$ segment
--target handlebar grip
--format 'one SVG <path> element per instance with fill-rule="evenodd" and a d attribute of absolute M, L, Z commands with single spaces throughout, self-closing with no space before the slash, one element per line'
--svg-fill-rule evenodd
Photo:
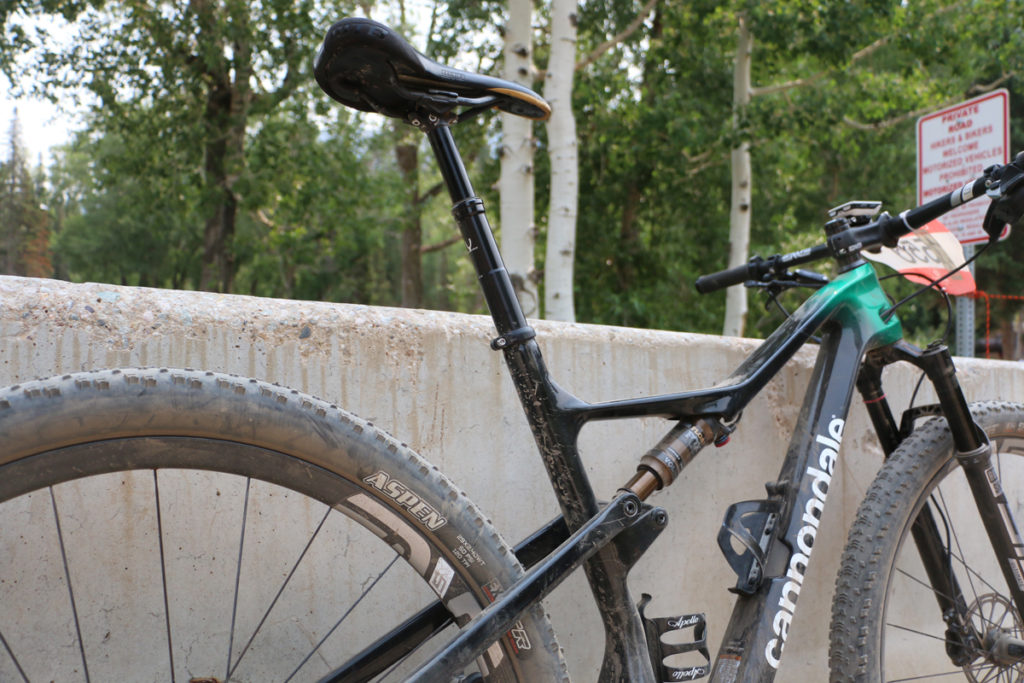
<path fill-rule="evenodd" d="M 756 277 L 752 263 L 748 263 L 733 268 L 701 276 L 695 282 L 695 287 L 699 293 L 704 294 L 745 282 Z"/>

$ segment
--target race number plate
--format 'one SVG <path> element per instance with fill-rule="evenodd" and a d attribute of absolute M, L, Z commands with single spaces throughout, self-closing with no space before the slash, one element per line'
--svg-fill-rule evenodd
<path fill-rule="evenodd" d="M 884 248 L 877 254 L 862 251 L 861 255 L 870 260 L 884 264 L 896 270 L 914 283 L 927 284 L 945 275 L 965 261 L 963 249 L 957 238 L 939 221 L 934 221 L 901 239 L 898 246 L 894 249 Z M 972 274 L 965 268 L 936 286 L 951 295 L 962 296 L 973 293 L 976 287 Z"/>

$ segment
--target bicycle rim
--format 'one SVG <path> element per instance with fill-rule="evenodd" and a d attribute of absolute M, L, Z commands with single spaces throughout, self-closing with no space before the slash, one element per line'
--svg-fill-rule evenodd
<path fill-rule="evenodd" d="M 199 436 L 119 435 L 104 439 L 105 427 L 82 442 L 38 452 L 0 467 L 0 680 L 316 681 L 442 594 L 457 623 L 464 623 L 506 585 L 501 555 L 478 536 L 487 523 L 453 488 L 440 494 L 389 467 L 415 456 L 362 422 L 378 459 L 361 472 L 342 474 L 263 445 Z M 546 643 L 530 643 L 525 628 L 484 653 L 478 667 L 493 680 L 517 680 L 519 663 L 510 661 L 517 634 L 544 653 Z M 382 668 L 371 680 L 400 680 L 446 640 L 443 634 L 416 647 L 408 657 Z M 430 525 L 443 527 L 446 543 L 430 533 Z M 491 581 L 480 570 L 488 561 L 495 573 Z M 476 558 L 459 557 L 453 552 L 478 553 Z M 417 456 L 413 465 L 429 470 Z M 241 413 L 228 419 L 248 421 Z"/>
<path fill-rule="evenodd" d="M 997 644 L 1024 640 L 1024 627 L 1013 603 L 963 473 L 954 456 L 950 436 L 942 420 L 925 426 L 920 437 L 902 447 L 885 466 L 889 471 L 879 476 L 861 507 L 858 524 L 865 524 L 863 536 L 852 533 L 837 589 L 837 605 L 844 604 L 855 614 L 848 633 L 857 633 L 858 656 L 874 660 L 880 674 L 865 666 L 859 675 L 835 680 L 929 681 L 1024 682 L 1024 664 L 998 653 Z M 1024 514 L 1024 413 L 1018 406 L 992 404 L 972 407 L 993 445 L 993 462 L 1018 522 Z M 910 530 L 912 522 L 927 505 L 948 551 L 944 562 L 953 568 L 971 624 L 970 634 L 959 635 L 945 623 Z M 837 643 L 834 634 L 833 655 L 844 650 L 849 643 Z M 876 576 L 875 567 L 887 568 L 883 576 Z M 850 598 L 860 585 L 865 587 L 861 595 Z M 887 550 L 887 537 L 893 540 L 893 550 Z M 864 634 L 877 632 L 877 640 Z"/>
<path fill-rule="evenodd" d="M 975 683 L 987 682 L 1014 683 L 1024 680 L 1024 663 L 999 663 L 989 653 L 998 637 L 1008 636 L 1018 640 L 1024 638 L 1024 628 L 1008 590 L 962 470 L 952 459 L 929 486 L 928 497 L 917 506 L 929 505 L 947 544 L 948 558 L 963 594 L 972 628 L 983 642 L 961 646 L 938 616 L 938 609 L 918 552 L 909 533 L 905 535 L 896 556 L 887 592 L 882 648 L 882 665 L 886 681 L 923 680 L 966 680 Z M 998 436 L 993 439 L 994 464 L 1004 484 L 1024 481 L 1024 437 L 1020 436 Z M 1023 511 L 1019 494 L 1010 488 L 1011 507 L 1019 516 Z M 958 665 L 952 661 L 947 648 L 961 649 L 966 662 Z"/>

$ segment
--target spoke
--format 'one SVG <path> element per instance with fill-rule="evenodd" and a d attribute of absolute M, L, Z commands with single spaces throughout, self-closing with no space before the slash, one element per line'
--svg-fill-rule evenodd
<path fill-rule="evenodd" d="M 977 682 L 980 683 L 987 683 L 992 680 L 993 674 L 999 676 L 998 670 L 993 666 L 984 677 L 984 678 Z M 976 674 L 982 670 L 983 665 L 979 665 L 976 669 L 972 669 L 972 673 Z"/>
<path fill-rule="evenodd" d="M 962 559 L 965 555 L 960 544 L 959 537 L 955 528 L 952 522 L 952 518 L 950 514 L 940 485 L 935 487 L 949 528 L 949 532 Z M 961 563 L 968 569 L 967 577 L 975 603 L 977 603 L 979 597 L 971 576 L 973 572 L 961 558 Z"/>
<path fill-rule="evenodd" d="M 236 572 L 230 630 L 229 633 L 229 645 L 225 680 L 229 679 L 232 668 L 231 663 L 233 651 L 233 643 L 237 612 L 239 593 L 240 578 L 244 545 L 249 497 L 251 485 L 251 478 L 247 476 L 243 506 L 243 510 L 237 563 L 236 564 Z"/>
<path fill-rule="evenodd" d="M 900 567 L 896 567 L 895 570 L 909 579 L 919 584 L 936 595 L 943 597 L 953 602 L 957 602 L 954 598 L 939 591 L 926 581 L 915 576 Z M 1000 626 L 1000 622 L 989 621 L 987 622 L 995 626 Z M 979 618 L 984 622 L 987 620 L 979 612 Z M 890 622 L 889 625 L 898 628 L 904 628 Z M 970 570 L 969 566 L 967 569 Z"/>
<path fill-rule="evenodd" d="M 918 681 L 950 676 L 962 676 L 964 673 L 964 669 L 957 669 L 951 671 L 925 674 L 896 679 L 888 679 L 886 683 L 904 683 L 908 681 Z M 991 666 L 993 667 L 985 678 L 977 681 L 977 683 L 985 683 L 990 680 L 993 673 L 1000 677 L 1003 671 L 992 665 L 984 662 L 970 670 L 976 673 L 986 666 Z"/>
<path fill-rule="evenodd" d="M 926 674 L 902 678 L 896 679 L 888 679 L 887 683 L 904 683 L 908 681 L 918 681 L 950 676 L 963 676 L 964 672 L 962 669 L 958 669 L 952 671 L 937 673 Z"/>
<path fill-rule="evenodd" d="M 230 680 L 231 676 L 239 665 L 281 596 L 303 559 L 324 525 L 333 508 L 328 506 L 326 511 L 307 543 L 294 563 L 292 568 L 288 574 L 246 643 L 239 654 L 234 666 L 228 672 L 227 680 Z"/>
<path fill-rule="evenodd" d="M 395 662 L 381 675 L 376 679 L 382 681 L 387 680 L 388 676 L 395 670 L 411 657 L 412 657 L 436 636 L 444 630 L 449 624 L 436 629 L 426 637 L 421 639 L 418 645 L 411 650 L 404 656 L 400 658 Z"/>
<path fill-rule="evenodd" d="M 1002 628 L 1009 615 L 1012 629 L 1008 629 L 1017 634 L 1019 630 L 1011 609 L 1012 605 L 1001 601 L 993 601 L 992 618 L 994 624 Z M 997 605 L 1002 608 L 1001 614 L 999 615 L 998 622 L 995 618 L 995 613 Z"/>
<path fill-rule="evenodd" d="M 887 626 L 924 637 L 946 643 L 950 642 L 945 636 L 939 636 L 915 629 L 890 622 L 887 622 Z"/>
<path fill-rule="evenodd" d="M 0 645 L 1 643 L 8 654 L 15 667 L 16 667 L 22 678 L 22 680 L 28 683 L 29 679 L 28 678 L 3 635 L 4 634 L 0 633 Z"/>
<path fill-rule="evenodd" d="M 967 588 L 957 600 L 938 591 L 926 579 L 918 578 L 900 566 L 895 571 L 940 598 L 955 601 L 968 599 L 966 616 L 971 620 L 971 630 L 977 630 L 979 637 L 988 631 L 1020 637 L 1022 627 L 1011 599 L 1007 597 L 1005 589 L 998 589 L 980 571 L 988 572 L 988 562 L 983 555 L 975 556 L 974 540 L 985 541 L 980 537 L 975 539 L 973 522 L 952 515 L 949 501 L 956 503 L 955 491 L 947 501 L 944 490 L 950 486 L 960 487 L 958 480 L 946 479 L 932 490 L 930 505 L 946 520 L 946 559 L 948 570 L 963 581 L 960 588 Z M 965 678 L 976 683 L 1021 683 L 1024 663 L 1001 664 L 976 651 L 976 660 L 962 667 L 957 667 L 943 657 L 931 662 L 943 667 L 952 666 L 952 670 L 921 673 L 922 667 L 910 667 L 914 675 L 888 680 L 892 683 L 929 680 L 961 680 Z M 939 643 L 950 642 L 943 630 L 937 635 L 889 622 L 884 628 L 903 631 Z M 1001 449 L 996 448 L 994 466 L 999 476 L 1003 475 Z M 956 565 L 962 568 L 954 572 Z"/>
<path fill-rule="evenodd" d="M 994 594 L 1004 596 L 1001 592 L 981 575 L 979 572 L 966 563 L 966 561 L 959 555 L 955 553 L 951 553 L 951 557 L 957 560 L 967 572 L 975 577 L 987 587 Z"/>
<path fill-rule="evenodd" d="M 389 564 L 384 568 L 362 594 L 345 612 L 331 628 L 311 650 L 284 682 L 287 683 L 299 672 L 306 663 L 319 649 L 323 644 L 360 603 L 373 589 L 380 580 L 394 565 L 400 557 L 397 553 Z"/>
<path fill-rule="evenodd" d="M 961 564 L 968 573 L 968 582 L 971 583 L 971 589 L 975 595 L 976 604 L 978 600 L 978 594 L 971 579 L 971 574 L 995 595 L 1002 596 L 998 589 L 993 586 L 983 577 L 979 571 L 966 562 L 963 556 L 953 552 L 949 548 L 949 556 Z M 935 589 L 931 584 L 921 579 L 917 578 L 905 569 L 896 566 L 896 570 L 903 574 L 907 579 L 920 584 L 933 593 L 952 602 L 957 602 L 953 596 L 945 594 Z M 946 509 L 944 516 L 951 533 L 955 533 L 949 523 L 948 509 Z M 979 614 L 980 619 L 984 622 L 986 618 Z M 992 622 L 988 623 L 998 626 L 998 623 Z M 944 501 L 941 507 L 945 508 Z"/>
<path fill-rule="evenodd" d="M 900 567 L 896 567 L 896 571 L 905 576 L 909 579 L 919 584 L 936 595 L 947 599 L 951 601 L 955 602 L 954 598 L 941 592 L 936 589 L 929 583 L 911 574 L 907 571 Z"/>
<path fill-rule="evenodd" d="M 991 605 L 988 618 L 983 614 L 981 609 L 975 613 L 981 622 L 989 624 L 998 628 L 1002 628 L 1002 621 L 1009 612 L 1000 600 L 990 600 Z M 948 638 L 927 633 L 891 622 L 887 622 L 887 626 L 927 638 L 940 641 L 944 643 L 949 642 Z M 979 672 L 987 666 L 992 666 L 987 675 L 976 683 L 985 683 L 992 680 L 992 674 L 1001 677 L 1003 669 L 993 664 L 983 661 L 972 671 Z M 914 582 L 918 583 L 937 595 L 942 594 L 924 581 L 912 575 L 902 568 L 895 569 Z M 998 606 L 1004 606 L 1003 613 L 999 620 L 995 620 L 995 612 Z M 959 670 L 954 672 L 941 674 L 943 676 L 959 673 Z M 917 680 L 922 677 L 909 678 L 900 680 Z M 926 678 L 936 676 L 940 674 L 929 674 Z M 1018 670 L 1015 665 L 1013 670 Z"/>
<path fill-rule="evenodd" d="M 987 683 L 990 681 L 997 681 L 1004 680 L 1004 674 L 1016 670 L 1012 667 L 1006 668 L 990 662 L 982 661 L 975 667 L 971 669 L 975 675 L 988 666 L 988 670 L 983 679 L 978 679 L 978 683 Z"/>
<path fill-rule="evenodd" d="M 162 523 L 158 475 L 157 470 L 153 470 L 154 489 L 155 495 L 156 516 L 162 583 L 168 651 L 172 683 L 175 681 L 175 673 L 172 636 L 169 607 L 168 587 L 162 529 Z"/>
<path fill-rule="evenodd" d="M 74 620 L 76 633 L 86 682 L 90 683 L 90 679 L 78 613 L 73 590 L 63 533 L 53 487 L 49 489 L 54 518 L 68 591 Z"/>
<path fill-rule="evenodd" d="M 950 642 L 947 638 L 935 635 L 890 622 L 887 622 L 886 626 L 945 643 Z M 897 679 L 890 679 L 890 683 L 898 683 L 902 681 L 923 680 L 940 676 L 956 675 L 962 673 L 963 669 L 959 669 L 949 672 L 928 674 L 926 675 Z M 993 664 L 984 660 L 971 670 L 977 672 L 982 671 L 984 667 L 988 666 L 992 667 L 987 676 L 977 683 L 984 683 L 991 680 L 991 674 L 1001 675 L 1002 669 Z"/>

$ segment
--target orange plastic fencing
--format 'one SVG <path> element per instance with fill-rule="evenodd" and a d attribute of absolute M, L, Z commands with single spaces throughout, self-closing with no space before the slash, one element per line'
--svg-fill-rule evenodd
<path fill-rule="evenodd" d="M 991 358 L 990 344 L 991 338 L 990 334 L 991 322 L 991 299 L 1024 301 L 1024 296 L 1018 295 L 992 294 L 977 289 L 970 297 L 977 299 L 984 299 L 985 303 L 985 358 Z"/>

